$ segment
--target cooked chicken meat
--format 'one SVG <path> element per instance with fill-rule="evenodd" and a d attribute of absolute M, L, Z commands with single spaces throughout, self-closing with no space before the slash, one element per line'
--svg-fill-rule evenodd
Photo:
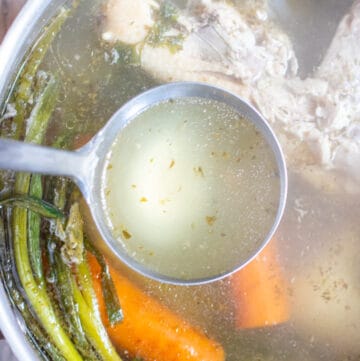
<path fill-rule="evenodd" d="M 150 0 L 139 2 L 135 21 L 131 11 L 128 20 L 141 30 L 141 36 L 124 36 L 124 32 L 113 19 L 118 11 L 120 18 L 126 16 L 118 10 L 127 5 L 127 0 L 110 0 L 107 6 L 107 18 L 103 38 L 111 41 L 118 40 L 130 44 L 141 43 L 141 65 L 149 74 L 162 81 L 179 81 L 183 80 L 207 82 L 227 89 L 252 102 L 272 125 L 280 138 L 290 167 L 317 186 L 330 191 L 339 191 L 360 192 L 360 79 L 358 75 L 360 71 L 360 46 L 358 41 L 360 34 L 360 1 L 356 1 L 350 12 L 342 21 L 324 60 L 313 77 L 304 80 L 297 77 L 297 62 L 290 39 L 269 17 L 265 1 L 245 1 L 239 10 L 225 1 L 203 0 L 191 0 L 186 10 L 182 11 L 175 24 L 166 32 L 171 36 L 181 33 L 184 37 L 181 49 L 176 51 L 165 46 L 146 43 L 146 35 L 153 23 L 154 9 L 160 5 Z"/>
<path fill-rule="evenodd" d="M 262 79 L 258 82 L 258 86 L 253 93 L 255 103 L 263 114 L 275 127 L 283 140 L 290 165 L 313 183 L 327 189 L 354 192 L 359 192 L 360 170 L 360 87 L 360 65 L 359 61 L 360 47 L 358 40 L 360 33 L 360 2 L 356 1 L 353 6 L 350 13 L 344 17 L 340 24 L 325 58 L 313 77 L 302 80 L 295 78 L 284 80 Z M 284 130 L 286 136 L 280 135 Z"/>
<path fill-rule="evenodd" d="M 236 91 L 243 96 L 249 95 L 258 80 L 264 77 L 283 77 L 287 75 L 295 76 L 297 69 L 297 63 L 288 37 L 273 24 L 266 21 L 266 13 L 252 8 L 255 13 L 253 22 L 247 22 L 236 9 L 226 3 L 207 0 L 196 1 L 179 17 L 178 21 L 186 30 L 187 35 L 184 40 L 182 49 L 175 53 L 165 47 L 155 47 L 145 44 L 141 54 L 142 67 L 162 81 L 185 80 L 204 81 L 217 84 Z"/>
<path fill-rule="evenodd" d="M 332 149 L 332 166 L 337 169 L 351 172 L 359 184 L 360 178 L 360 66 L 360 1 L 356 1 L 353 6 L 351 12 L 345 16 L 339 26 L 336 34 L 324 60 L 318 70 L 316 75 L 322 79 L 327 79 L 331 88 L 329 97 L 334 107 L 330 118 L 323 121 L 323 126 L 331 132 L 330 139 L 334 139 L 334 145 Z"/>
<path fill-rule="evenodd" d="M 112 42 L 119 41 L 131 44 L 135 44 L 144 40 L 149 31 L 154 24 L 154 20 L 152 14 L 154 8 L 158 8 L 158 3 L 153 0 L 135 0 L 129 1 L 109 0 L 104 7 L 105 27 L 102 36 L 104 40 Z"/>

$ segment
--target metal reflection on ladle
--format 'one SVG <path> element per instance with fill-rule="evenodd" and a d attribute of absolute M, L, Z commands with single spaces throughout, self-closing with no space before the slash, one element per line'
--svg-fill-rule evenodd
<path fill-rule="evenodd" d="M 58 150 L 4 139 L 0 139 L 0 167 L 4 169 L 68 176 L 72 178 L 79 187 L 88 205 L 99 232 L 106 244 L 119 259 L 130 267 L 144 275 L 160 281 L 178 284 L 198 284 L 220 279 L 241 268 L 257 255 L 273 235 L 281 219 L 285 206 L 287 190 L 287 176 L 284 158 L 279 144 L 269 125 L 255 109 L 237 96 L 226 91 L 206 84 L 183 82 L 163 85 L 149 90 L 132 99 L 116 112 L 102 130 L 84 146 L 75 152 Z M 203 171 L 200 166 L 190 164 L 190 160 L 197 154 L 190 141 L 195 130 L 191 128 L 182 136 L 188 147 L 182 170 L 178 175 L 186 179 L 188 192 L 178 202 L 185 209 L 178 218 L 156 218 L 156 212 L 160 212 L 160 208 L 148 208 L 148 213 L 141 213 L 131 200 L 126 203 L 127 193 L 118 193 L 125 213 L 131 213 L 134 219 L 132 229 L 138 236 L 129 241 L 132 235 L 121 218 L 118 225 L 109 215 L 109 207 L 116 208 L 116 203 L 106 200 L 104 187 L 114 188 L 116 184 L 126 184 L 126 171 L 121 171 L 114 179 L 121 181 L 114 183 L 107 171 L 111 157 L 117 144 L 121 144 L 120 155 L 126 152 L 129 147 L 124 147 L 122 139 L 131 139 L 130 133 L 135 122 L 145 122 L 147 115 L 151 113 L 156 106 L 173 101 L 182 101 L 187 99 L 199 99 L 196 110 L 204 102 L 215 102 L 230 110 L 228 114 L 237 114 L 253 127 L 267 145 L 266 151 L 273 155 L 275 167 L 274 174 L 279 178 L 274 213 L 260 240 L 256 242 L 251 238 L 252 232 L 249 225 L 246 254 L 232 235 L 230 242 L 226 237 L 226 231 L 220 228 L 215 238 L 213 225 L 216 219 L 225 219 L 232 224 L 240 218 L 230 218 L 240 210 L 240 205 L 231 199 L 223 203 L 209 196 L 218 207 L 218 214 L 204 213 L 201 217 L 204 221 L 201 227 L 201 233 L 187 233 L 187 238 L 193 237 L 188 249 L 177 253 L 165 243 L 160 243 L 161 256 L 150 261 L 143 256 L 144 252 L 136 252 L 134 247 L 145 248 L 140 244 L 155 237 L 152 230 L 170 228 L 170 236 L 176 240 L 183 228 L 196 226 L 190 221 L 189 214 L 197 215 L 201 213 L 201 200 L 196 199 L 199 192 L 191 183 L 191 172 L 200 175 Z M 171 189 L 177 178 L 167 178 L 167 183 L 161 183 L 160 178 L 166 178 L 160 166 L 156 178 L 139 173 L 143 183 L 142 189 L 155 189 L 151 182 L 159 189 Z M 254 218 L 254 207 L 263 207 L 260 199 L 250 207 L 249 203 L 241 205 L 242 211 Z M 224 187 L 239 175 L 231 171 L 232 162 L 240 161 L 241 155 L 228 163 L 229 173 L 228 179 L 221 183 Z M 150 131 L 143 139 L 149 139 L 158 149 L 160 156 L 168 151 L 160 148 L 161 139 L 157 140 Z M 199 240 L 201 234 L 203 244 L 208 238 L 210 247 L 194 247 Z M 209 257 L 208 248 L 225 264 L 217 267 L 217 259 Z M 171 128 L 171 115 L 164 124 L 174 130 L 174 136 L 178 135 L 178 128 Z M 226 151 L 221 153 L 224 159 L 216 159 L 217 165 L 224 166 Z M 261 189 L 256 189 L 257 194 L 263 193 L 267 180 L 265 180 Z M 212 123 L 210 121 L 206 128 L 213 135 Z M 140 169 L 134 160 L 131 169 Z M 181 120 L 179 114 L 175 114 L 174 122 Z M 196 272 L 185 272 L 193 265 Z M 224 119 L 218 119 L 218 124 L 227 124 Z M 129 151 L 128 156 L 130 162 L 134 152 Z M 209 157 L 215 157 L 217 152 L 209 152 Z M 229 134 L 237 132 L 237 130 L 227 129 Z M 246 143 L 246 138 L 239 136 L 239 140 Z M 213 180 L 222 175 L 213 175 Z M 148 201 L 144 196 L 140 202 Z M 174 166 L 170 160 L 169 169 Z M 253 222 L 261 220 L 248 218 Z M 145 219 L 149 220 L 147 229 Z M 249 174 L 250 183 L 253 175 Z M 210 244 L 211 239 L 217 240 Z M 228 258 L 228 264 L 223 262 Z"/>

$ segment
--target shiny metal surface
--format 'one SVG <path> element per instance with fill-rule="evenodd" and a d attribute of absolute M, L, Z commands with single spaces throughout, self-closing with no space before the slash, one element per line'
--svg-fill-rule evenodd
<path fill-rule="evenodd" d="M 102 236 L 107 242 L 112 251 L 128 266 L 146 276 L 162 282 L 181 285 L 198 285 L 221 279 L 242 268 L 254 258 L 267 244 L 275 232 L 280 222 L 286 204 L 287 188 L 287 172 L 283 153 L 275 135 L 266 121 L 252 106 L 237 96 L 219 88 L 200 83 L 186 82 L 170 83 L 149 90 L 137 96 L 127 103 L 115 114 L 101 132 L 95 137 L 94 142 L 97 149 L 96 154 L 99 159 L 94 175 L 94 179 L 90 184 L 95 185 L 100 184 L 100 177 L 102 173 L 103 161 L 108 150 L 108 146 L 127 123 L 131 119 L 148 108 L 150 104 L 154 104 L 171 99 L 178 99 L 188 97 L 196 97 L 215 100 L 230 106 L 251 122 L 260 130 L 270 146 L 274 154 L 276 160 L 280 178 L 280 195 L 279 204 L 274 222 L 260 247 L 254 255 L 244 263 L 239 264 L 236 268 L 215 276 L 199 279 L 189 279 L 173 278 L 156 273 L 134 260 L 120 244 L 113 239 L 106 225 L 101 203 L 100 187 L 96 187 L 89 195 L 88 201 L 95 221 Z M 87 152 L 87 145 L 83 148 Z"/>
<path fill-rule="evenodd" d="M 133 98 L 114 114 L 102 130 L 88 143 L 76 152 L 58 150 L 10 140 L 0 139 L 0 168 L 13 170 L 55 175 L 63 175 L 71 177 L 77 184 L 82 192 L 87 202 L 99 231 L 106 243 L 119 258 L 132 269 L 158 281 L 182 285 L 197 285 L 221 279 L 242 268 L 258 255 L 274 234 L 279 224 L 285 208 L 287 192 L 287 174 L 284 156 L 279 143 L 274 133 L 263 117 L 249 104 L 237 96 L 222 89 L 205 84 L 188 82 L 166 84 L 149 90 Z M 276 160 L 280 181 L 280 199 L 274 222 L 258 250 L 247 260 L 238 264 L 235 268 L 213 276 L 199 279 L 190 279 L 173 278 L 151 270 L 135 260 L 118 241 L 114 239 L 106 224 L 106 219 L 101 202 L 101 179 L 106 157 L 118 133 L 137 116 L 153 105 L 172 99 L 180 99 L 182 98 L 200 98 L 218 101 L 227 105 L 257 127 L 270 146 Z M 226 252 L 231 253 L 232 248 Z"/>
<path fill-rule="evenodd" d="M 18 67 L 32 43 L 48 20 L 53 16 L 59 6 L 65 2 L 61 0 L 29 0 L 24 7 L 16 19 L 6 35 L 0 47 L 0 102 L 2 105 L 7 98 Z M 21 323 L 21 318 L 13 308 L 4 287 L 3 282 L 0 282 L 0 328 L 17 358 L 24 361 L 36 361 L 40 359 L 38 353 L 27 340 L 24 334 L 25 328 Z M 0 247 L 3 247 L 4 238 L 3 240 L 0 233 Z"/>
<path fill-rule="evenodd" d="M 1 18 L 0 25 L 0 44 L 12 22 L 15 18 L 23 6 L 25 4 L 26 0 L 14 0 L 10 1 L 2 0 L 0 2 L 0 14 Z"/>

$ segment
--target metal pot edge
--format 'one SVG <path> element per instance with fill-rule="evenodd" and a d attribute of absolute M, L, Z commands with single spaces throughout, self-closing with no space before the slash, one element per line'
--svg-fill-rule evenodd
<path fill-rule="evenodd" d="M 28 0 L 8 31 L 0 46 L 0 112 L 2 106 L 6 101 L 9 95 L 13 81 L 16 79 L 16 73 L 24 57 L 43 27 L 51 18 L 55 13 L 59 7 L 66 0 Z M 16 311 L 12 306 L 2 281 L 0 283 L 0 328 L 10 347 L 17 358 L 24 361 L 40 361 L 39 354 L 27 339 L 25 332 L 25 326 L 21 324 L 22 319 L 18 316 Z"/>

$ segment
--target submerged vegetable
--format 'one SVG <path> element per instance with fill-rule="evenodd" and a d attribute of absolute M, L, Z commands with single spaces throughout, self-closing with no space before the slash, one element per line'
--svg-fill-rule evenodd
<path fill-rule="evenodd" d="M 76 346 L 80 351 L 81 353 L 89 356 L 95 352 L 86 338 L 80 319 L 77 305 L 74 298 L 74 290 L 72 282 L 72 272 L 70 267 L 64 261 L 59 249 L 62 245 L 55 244 L 56 240 L 53 236 L 48 245 L 49 252 L 47 252 L 49 265 L 54 277 L 54 283 L 53 292 L 60 311 L 67 315 L 64 321 L 65 321 Z M 66 204 L 66 187 L 68 184 L 64 178 L 57 179 L 55 189 L 54 204 L 63 211 Z M 61 221 L 60 225 L 62 226 L 66 223 Z"/>
<path fill-rule="evenodd" d="M 126 100 L 158 82 L 182 80 L 205 81 L 229 89 L 261 106 L 261 96 L 265 96 L 263 111 L 269 120 L 277 115 L 279 128 L 275 132 L 289 129 L 302 135 L 299 148 L 295 138 L 284 136 L 280 140 L 291 153 L 289 159 L 293 164 L 322 161 L 337 135 L 346 133 L 345 143 L 339 140 L 339 149 L 345 149 L 344 154 L 337 153 L 340 161 L 354 154 L 347 140 L 356 135 L 354 103 L 357 97 L 347 95 L 359 89 L 358 76 L 346 76 L 357 73 L 359 57 L 350 55 L 359 52 L 359 0 L 342 23 L 320 72 L 313 68 L 311 79 L 301 80 L 296 77 L 296 61 L 290 39 L 273 21 L 276 14 L 266 11 L 276 2 L 211 0 L 173 1 L 177 4 L 185 5 L 178 20 L 187 30 L 174 23 L 167 35 L 186 34 L 183 49 L 172 53 L 160 44 L 130 47 L 114 44 L 104 47 L 100 39 L 98 24 L 103 19 L 98 6 L 117 1 L 82 1 L 81 10 L 62 28 L 61 33 L 41 55 L 45 60 L 35 71 L 60 73 L 61 91 L 45 140 L 46 144 L 68 148 L 74 138 L 86 134 L 93 135 Z M 290 171 L 288 208 L 279 233 L 278 249 L 269 251 L 275 266 L 271 267 L 263 254 L 237 274 L 220 282 L 188 288 L 161 284 L 129 274 L 140 281 L 148 294 L 156 294 L 161 302 L 185 319 L 213 335 L 224 347 L 227 361 L 283 360 L 300 361 L 326 360 L 330 361 L 357 360 L 359 356 L 359 233 L 359 199 L 345 195 L 346 179 L 326 171 L 319 182 L 316 166 L 307 170 L 295 168 L 320 189 L 315 192 Z M 76 298 L 83 305 L 84 296 L 77 278 L 76 265 L 66 265 L 59 251 L 63 244 L 53 231 L 55 221 L 40 220 L 34 212 L 35 221 L 27 219 L 27 238 L 30 261 L 35 280 L 44 272 L 48 296 L 60 322 L 82 358 L 86 360 L 101 360 L 100 356 L 86 337 Z M 14 306 L 21 314 L 29 331 L 27 335 L 44 353 L 43 360 L 66 360 L 42 326 L 19 284 L 12 259 L 13 253 L 10 219 L 12 208 L 0 209 L 6 236 L 0 235 L 1 275 Z M 1 136 L 23 138 L 27 120 L 42 91 L 44 78 L 33 81 L 30 75 L 30 90 L 28 100 L 23 102 L 25 114 L 16 127 L 9 113 L 0 122 Z M 76 201 L 69 181 L 62 196 L 63 206 L 55 200 L 54 187 L 59 179 L 42 177 L 43 195 L 32 195 L 54 203 L 67 217 L 70 208 Z M 309 3 L 316 3 L 319 9 L 325 5 L 328 15 L 338 9 L 336 19 L 351 1 L 295 2 L 297 11 L 306 14 Z M 303 140 L 308 137 L 312 123 L 317 130 L 328 129 L 331 118 L 339 129 L 333 138 L 328 132 L 315 133 L 309 154 Z M 137 318 L 133 322 L 139 322 L 139 340 L 146 339 L 148 334 L 155 339 L 153 349 L 170 334 L 177 335 L 170 330 L 158 335 L 152 329 L 148 332 Z M 0 188 L 1 198 L 13 194 L 13 173 L 1 172 Z M 217 228 L 220 217 L 210 209 L 200 219 L 210 232 Z M 189 167 L 201 182 L 208 178 L 209 172 L 202 162 L 196 162 Z M 176 172 L 181 161 L 170 153 L 163 166 L 170 172 Z M 338 20 L 319 17 L 329 40 Z M 135 241 L 137 229 L 125 224 L 123 231 L 128 243 Z M 151 196 L 142 192 L 135 197 L 140 207 L 151 206 Z M 119 0 L 129 6 L 162 3 L 154 0 Z M 191 213 L 198 203 L 190 198 L 184 212 Z M 289 316 L 286 297 L 288 292 L 291 299 L 291 320 L 282 324 Z M 134 193 L 141 190 L 138 181 L 129 183 L 130 191 Z M 124 308 L 124 323 L 129 322 L 126 301 L 119 299 Z M 339 165 L 357 172 L 356 162 Z M 47 249 L 54 252 L 54 263 L 48 263 Z M 309 115 L 308 121 L 293 121 L 300 114 Z M 136 303 L 131 312 L 142 312 L 143 304 Z M 166 360 L 172 356 L 172 348 L 163 354 Z M 7 110 L 16 107 L 13 95 Z M 341 126 L 349 120 L 343 113 L 351 115 L 350 126 Z M 222 39 L 227 46 L 215 51 Z M 294 43 L 295 48 L 301 50 L 303 44 Z M 153 135 L 155 130 L 146 129 L 146 134 Z M 329 193 L 329 187 L 337 192 L 336 196 Z M 324 139 L 324 152 L 318 152 Z M 136 335 L 130 333 L 130 340 L 136 341 Z M 329 186 L 329 174 L 335 185 Z M 123 12 L 124 19 L 129 18 L 129 13 Z M 207 35 L 211 44 L 203 42 Z M 157 7 L 150 15 L 157 16 Z M 31 175 L 31 182 L 40 183 Z M 130 354 L 126 361 L 135 361 Z M 348 234 L 349 228 L 353 233 L 351 240 Z M 127 175 L 130 163 L 125 163 Z M 287 291 L 286 279 L 291 280 Z M 114 11 L 114 18 L 121 18 Z M 85 316 L 89 308 L 86 304 Z"/>
<path fill-rule="evenodd" d="M 85 253 L 83 253 L 81 260 L 74 265 L 76 278 L 73 279 L 74 297 L 79 308 L 79 315 L 83 326 L 89 340 L 95 348 L 100 356 L 105 361 L 112 361 L 121 360 L 112 344 L 102 323 L 100 315 L 98 302 L 91 278 L 91 274 Z M 75 217 L 81 217 L 78 204 L 74 210 L 79 214 Z M 78 231 L 82 233 L 82 222 L 81 226 L 77 223 Z M 83 236 L 81 236 L 79 240 L 83 241 Z M 82 245 L 83 252 L 86 250 Z"/>
<path fill-rule="evenodd" d="M 112 327 L 107 317 L 101 282 L 101 268 L 93 254 L 88 257 L 95 289 L 99 303 L 101 315 L 110 336 L 116 347 L 144 360 L 173 361 L 187 360 L 192 361 L 221 361 L 225 360 L 224 351 L 218 343 L 212 340 L 173 313 L 154 299 L 148 296 L 133 284 L 119 272 L 110 267 L 110 273 L 113 279 L 118 297 L 121 301 L 124 314 L 124 321 Z"/>
<path fill-rule="evenodd" d="M 58 33 L 69 14 L 70 10 L 61 7 L 59 14 L 57 16 L 44 31 L 43 35 L 35 46 L 27 62 L 26 62 L 22 71 L 17 88 L 15 92 L 15 104 L 16 114 L 13 121 L 15 125 L 15 131 L 14 138 L 18 139 L 24 131 L 25 121 L 29 113 L 29 106 L 31 110 L 31 105 L 33 101 L 34 88 L 33 87 L 38 69 L 55 37 Z"/>
<path fill-rule="evenodd" d="M 97 309 L 97 305 L 87 269 L 86 259 L 84 259 L 84 238 L 82 224 L 83 224 L 77 201 L 71 205 L 66 227 L 61 223 L 57 222 L 57 228 L 65 227 L 65 230 L 56 229 L 54 243 L 49 243 L 49 271 L 51 271 L 56 284 L 54 288 L 56 296 L 52 298 L 54 303 L 59 305 L 61 313 L 70 315 L 64 318 L 75 345 L 82 355 L 87 360 L 120 360 L 107 335 L 101 323 Z M 55 202 L 63 208 L 65 205 L 66 182 L 61 178 L 58 183 Z M 56 239 L 56 235 L 60 235 L 61 239 Z M 71 196 L 70 199 L 77 197 Z"/>
<path fill-rule="evenodd" d="M 180 31 L 176 34 L 168 34 L 171 32 L 169 30 L 174 28 L 179 27 L 178 20 L 178 12 L 177 8 L 168 1 L 164 1 L 160 7 L 159 11 L 157 15 L 157 20 L 155 24 L 151 29 L 145 41 L 146 43 L 155 47 L 165 47 L 169 49 L 173 54 L 177 51 L 182 49 L 184 39 L 184 35 Z"/>
<path fill-rule="evenodd" d="M 15 177 L 14 196 L 0 201 L 0 207 L 9 207 L 11 211 L 13 244 L 16 267 L 19 279 L 27 298 L 22 300 L 22 293 L 17 291 L 15 282 L 9 283 L 9 292 L 14 298 L 14 302 L 27 322 L 32 338 L 42 351 L 56 361 L 107 360 L 121 360 L 112 345 L 101 322 L 99 313 L 86 262 L 82 256 L 84 251 L 81 216 L 75 202 L 71 208 L 69 219 L 65 222 L 64 210 L 66 206 L 66 184 L 58 189 L 55 206 L 41 199 L 44 195 L 48 198 L 49 178 L 44 178 L 45 192 L 41 176 L 18 172 Z M 13 120 L 15 133 L 8 131 L 7 137 L 21 138 L 30 143 L 40 144 L 44 141 L 50 119 L 54 111 L 58 96 L 59 82 L 55 77 L 43 71 L 37 71 L 54 38 L 68 14 L 69 10 L 61 10 L 60 15 L 50 24 L 25 65 L 13 97 L 17 112 Z M 81 253 L 74 267 L 73 260 L 70 256 L 66 265 L 60 251 L 64 248 L 63 240 L 69 246 Z M 64 234 L 66 239 L 59 239 L 58 226 L 67 224 Z M 49 229 L 49 222 L 42 224 L 42 218 L 55 218 Z M 31 321 L 33 312 L 36 319 Z M 32 311 L 29 313 L 27 303 Z"/>
<path fill-rule="evenodd" d="M 41 177 L 23 173 L 17 173 L 15 180 L 14 192 L 20 196 L 5 200 L 2 205 L 14 207 L 11 213 L 12 223 L 13 249 L 19 279 L 24 289 L 27 299 L 23 299 L 23 294 L 16 289 L 16 283 L 9 279 L 8 288 L 9 292 L 13 297 L 13 301 L 27 322 L 27 326 L 32 333 L 30 338 L 38 344 L 41 351 L 47 353 L 53 360 L 62 361 L 66 359 L 77 360 L 82 360 L 65 331 L 58 321 L 46 289 L 42 264 L 40 245 L 40 214 L 47 217 L 54 218 L 63 216 L 54 207 L 41 200 L 42 192 Z M 43 72 L 37 71 L 51 43 L 70 11 L 62 9 L 60 13 L 48 27 L 29 58 L 20 75 L 13 99 L 15 103 L 16 113 L 11 129 L 7 135 L 17 139 L 24 137 L 25 141 L 39 144 L 43 141 L 51 115 L 54 109 L 58 93 L 58 82 L 56 78 Z M 31 305 L 31 310 L 26 306 L 26 302 Z"/>
<path fill-rule="evenodd" d="M 109 267 L 105 260 L 105 258 L 94 248 L 90 242 L 86 241 L 85 245 L 88 250 L 94 255 L 101 268 L 101 281 L 103 294 L 107 315 L 109 321 L 111 326 L 114 326 L 123 320 L 123 314 L 112 278 L 111 277 Z"/>
<path fill-rule="evenodd" d="M 274 238 L 259 255 L 250 263 L 231 277 L 230 285 L 233 296 L 233 300 L 235 307 L 235 324 L 237 328 L 241 329 L 271 326 L 288 321 L 290 314 L 289 298 L 287 292 L 287 285 L 277 258 L 277 244 Z"/>
<path fill-rule="evenodd" d="M 15 207 L 12 214 L 14 251 L 18 274 L 26 294 L 40 321 L 52 340 L 66 359 L 77 361 L 83 360 L 69 338 L 65 331 L 61 326 L 55 314 L 49 298 L 46 292 L 45 285 L 38 284 L 33 274 L 29 257 L 29 253 L 27 241 L 27 229 L 28 225 L 26 209 Z M 56 84 L 55 79 L 51 78 L 37 104 L 34 108 L 31 114 L 31 122 L 28 128 L 25 140 L 33 143 L 41 143 L 54 107 L 56 98 Z M 16 175 L 15 193 L 25 194 L 29 192 L 30 178 L 30 174 L 24 173 L 20 173 Z"/>
<path fill-rule="evenodd" d="M 41 219 L 40 215 L 35 211 L 36 207 L 34 209 L 28 212 L 28 225 L 29 223 L 28 232 L 29 241 L 28 243 L 29 247 L 30 259 L 31 265 L 37 282 L 42 283 L 44 282 L 43 275 L 43 269 L 41 259 L 40 231 L 41 223 Z M 33 175 L 30 184 L 29 193 L 31 197 L 37 197 L 39 198 L 31 198 L 32 200 L 36 199 L 36 205 L 38 205 L 38 202 L 42 196 L 42 190 L 41 175 Z M 40 205 L 40 210 L 47 209 L 47 207 L 41 207 Z"/>
<path fill-rule="evenodd" d="M 46 332 L 32 312 L 26 305 L 26 300 L 21 292 L 15 287 L 16 281 L 13 272 L 4 272 L 1 268 L 1 276 L 5 282 L 5 286 L 10 296 L 11 303 L 20 311 L 29 332 L 29 336 L 32 340 L 36 339 L 35 344 L 40 351 L 45 351 L 53 361 L 65 361 L 65 360 L 56 346 L 51 342 L 49 342 L 49 338 Z M 15 267 L 9 247 L 5 247 L 4 252 L 1 256 L 2 264 L 10 269 Z M 0 217 L 0 237 L 3 237 L 4 225 Z"/>
<path fill-rule="evenodd" d="M 29 196 L 23 195 L 8 198 L 0 201 L 0 207 L 4 206 L 24 208 L 31 211 L 31 212 L 43 217 L 48 218 L 60 218 L 60 219 L 64 218 L 64 214 L 51 204 L 45 201 L 34 196 L 28 195 Z M 30 224 L 34 224 L 34 219 L 32 219 Z M 31 181 L 33 182 L 34 177 Z"/>
<path fill-rule="evenodd" d="M 75 346 L 86 360 L 98 360 L 98 356 L 96 351 L 92 346 L 88 340 L 82 324 L 80 318 L 78 305 L 75 299 L 75 287 L 73 283 L 73 276 L 71 270 L 63 260 L 58 249 L 53 251 L 53 257 L 48 257 L 52 259 L 51 266 L 51 273 L 54 279 L 54 284 L 52 288 L 52 302 L 57 305 L 59 316 L 63 321 Z"/>

